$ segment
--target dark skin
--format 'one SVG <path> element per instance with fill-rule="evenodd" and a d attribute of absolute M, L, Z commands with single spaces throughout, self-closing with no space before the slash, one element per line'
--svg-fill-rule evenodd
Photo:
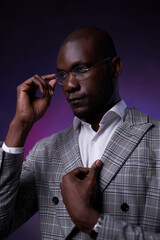
<path fill-rule="evenodd" d="M 23 147 L 25 143 L 27 137 L 34 123 L 42 117 L 45 113 L 50 103 L 51 99 L 51 98 L 54 94 L 54 88 L 56 83 L 55 74 L 46 75 L 44 76 L 40 76 L 37 74 L 32 77 L 28 79 L 21 84 L 17 87 L 17 101 L 16 112 L 14 117 L 11 123 L 10 122 L 9 130 L 6 137 L 5 144 L 9 147 Z M 39 87 L 40 91 L 43 95 L 42 97 L 36 98 L 36 92 Z"/>
<path fill-rule="evenodd" d="M 87 76 L 85 80 L 78 81 L 71 73 L 68 78 L 65 86 L 62 86 L 65 96 L 71 107 L 75 115 L 86 121 L 91 124 L 93 129 L 97 131 L 99 127 L 99 123 L 105 113 L 116 103 L 120 100 L 119 93 L 117 87 L 117 81 L 116 79 L 119 75 L 121 71 L 121 62 L 120 58 L 116 57 L 110 62 L 106 65 L 105 63 L 99 65 L 95 68 L 88 72 Z M 92 65 L 103 59 L 95 53 L 91 39 L 82 39 L 74 42 L 69 42 L 61 47 L 57 59 L 57 70 L 62 70 L 66 72 L 70 72 L 76 64 Z"/>
<path fill-rule="evenodd" d="M 96 181 L 97 177 L 100 172 L 102 164 L 101 160 L 97 160 L 92 166 L 91 168 L 78 168 L 70 172 L 64 176 L 63 176 L 61 184 L 60 184 L 63 201 L 69 213 L 72 220 L 79 229 L 84 232 L 88 233 L 93 227 L 97 221 L 101 214 L 92 207 L 92 203 L 96 196 L 95 195 L 95 189 Z"/>
<path fill-rule="evenodd" d="M 96 132 L 99 128 L 99 123 L 105 113 L 120 100 L 117 84 L 117 78 L 121 71 L 122 64 L 120 58 L 116 57 L 108 64 L 102 64 L 88 72 L 87 78 L 83 81 L 77 81 L 76 77 L 70 74 L 63 88 L 64 93 L 75 115 L 83 119 L 89 123 Z M 61 185 L 61 190 L 64 203 L 72 220 L 79 229 L 87 233 L 96 223 L 101 214 L 94 209 L 91 203 L 95 197 L 95 191 L 96 179 L 103 163 L 99 160 L 96 166 L 95 162 L 90 169 L 76 169 L 64 176 Z M 71 72 L 73 68 L 77 63 L 80 64 L 91 65 L 103 59 L 95 53 L 90 39 L 82 39 L 75 42 L 70 42 L 64 45 L 60 50 L 57 59 L 57 70 L 62 70 L 66 72 Z M 88 175 L 83 179 L 79 179 L 78 174 L 80 172 Z"/>
<path fill-rule="evenodd" d="M 87 78 L 83 81 L 78 81 L 71 73 L 68 78 L 66 85 L 62 87 L 67 100 L 73 110 L 74 114 L 90 123 L 92 127 L 97 132 L 99 128 L 99 123 L 105 113 L 120 100 L 118 89 L 117 79 L 120 74 L 122 65 L 121 61 L 119 57 L 115 57 L 107 64 L 105 63 L 101 64 L 87 73 Z M 34 123 L 44 115 L 49 105 L 52 96 L 53 96 L 56 83 L 55 74 L 49 74 L 51 75 L 42 76 L 36 75 L 30 78 L 17 87 L 17 106 L 15 115 L 10 125 L 8 133 L 5 142 L 8 147 L 23 147 L 27 137 Z M 102 162 L 99 160 L 94 163 L 90 169 L 86 168 L 76 169 L 64 176 L 61 183 L 61 190 L 64 203 L 72 220 L 79 229 L 87 233 L 93 227 L 101 214 L 93 208 L 92 203 L 95 197 L 95 188 L 97 177 L 101 169 Z M 57 59 L 57 69 L 70 72 L 76 64 L 82 63 L 90 66 L 103 59 L 95 51 L 91 40 L 87 38 L 65 43 L 60 49 Z M 35 95 L 38 87 L 43 95 L 43 98 L 36 98 Z"/>

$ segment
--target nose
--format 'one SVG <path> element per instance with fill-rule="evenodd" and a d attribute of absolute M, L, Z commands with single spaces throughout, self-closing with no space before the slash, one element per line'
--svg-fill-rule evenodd
<path fill-rule="evenodd" d="M 80 89 L 80 85 L 79 82 L 74 75 L 70 72 L 69 74 L 68 72 L 68 76 L 65 82 L 65 85 L 63 87 L 64 91 L 68 92 L 68 93 L 76 91 Z"/>

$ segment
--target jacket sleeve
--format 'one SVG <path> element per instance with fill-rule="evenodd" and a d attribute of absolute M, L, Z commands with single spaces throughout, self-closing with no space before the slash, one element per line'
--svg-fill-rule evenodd
<path fill-rule="evenodd" d="M 159 240 L 160 238 L 160 233 L 151 232 L 143 229 L 139 226 L 135 226 L 127 223 L 127 222 L 115 219 L 114 217 L 107 214 L 105 214 L 103 219 L 103 223 L 101 228 L 96 239 L 99 240 L 105 239 L 120 240 Z"/>
<path fill-rule="evenodd" d="M 37 203 L 34 176 L 32 166 L 30 162 L 23 162 L 23 154 L 13 154 L 4 152 L 0 147 L 0 239 L 5 239 L 5 237 L 15 230 L 32 216 L 37 210 Z"/>

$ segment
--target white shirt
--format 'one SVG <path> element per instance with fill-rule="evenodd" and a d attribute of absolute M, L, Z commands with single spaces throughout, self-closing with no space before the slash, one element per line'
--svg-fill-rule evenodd
<path fill-rule="evenodd" d="M 80 126 L 79 142 L 79 146 L 82 160 L 84 167 L 91 167 L 94 161 L 101 158 L 106 147 L 113 134 L 123 119 L 125 111 L 125 110 L 127 106 L 123 100 L 119 102 L 114 106 L 104 115 L 99 124 L 99 128 L 97 132 L 93 130 L 90 124 L 83 121 L 76 117 L 75 117 L 73 121 L 73 125 L 74 129 L 76 129 Z"/>
<path fill-rule="evenodd" d="M 101 158 L 106 147 L 109 141 L 116 129 L 119 125 L 123 119 L 125 111 L 125 110 L 127 106 L 123 100 L 121 100 L 104 115 L 99 124 L 99 128 L 97 132 L 95 132 L 92 128 L 90 124 L 83 121 L 76 117 L 75 117 L 73 121 L 73 125 L 74 129 L 76 129 L 80 126 L 79 141 L 79 146 L 82 160 L 84 167 L 91 167 L 94 161 Z M 19 154 L 23 152 L 25 148 L 13 148 L 9 147 L 9 148 L 3 143 L 2 149 L 8 153 Z"/>

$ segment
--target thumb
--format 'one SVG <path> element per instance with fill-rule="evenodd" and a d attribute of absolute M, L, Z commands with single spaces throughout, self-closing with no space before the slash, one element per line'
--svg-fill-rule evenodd
<path fill-rule="evenodd" d="M 49 85 L 50 85 L 52 89 L 54 89 L 57 81 L 56 79 L 53 79 L 49 81 Z"/>
<path fill-rule="evenodd" d="M 49 86 L 50 86 L 49 90 L 49 94 L 44 95 L 44 97 L 43 98 L 47 100 L 48 103 L 50 103 L 51 98 L 54 94 L 54 90 L 57 80 L 55 79 L 53 79 L 49 81 Z"/>
<path fill-rule="evenodd" d="M 97 176 L 100 172 L 102 167 L 102 163 L 103 164 L 101 160 L 96 160 L 92 165 L 90 170 L 90 174 L 95 178 L 97 178 Z"/>

